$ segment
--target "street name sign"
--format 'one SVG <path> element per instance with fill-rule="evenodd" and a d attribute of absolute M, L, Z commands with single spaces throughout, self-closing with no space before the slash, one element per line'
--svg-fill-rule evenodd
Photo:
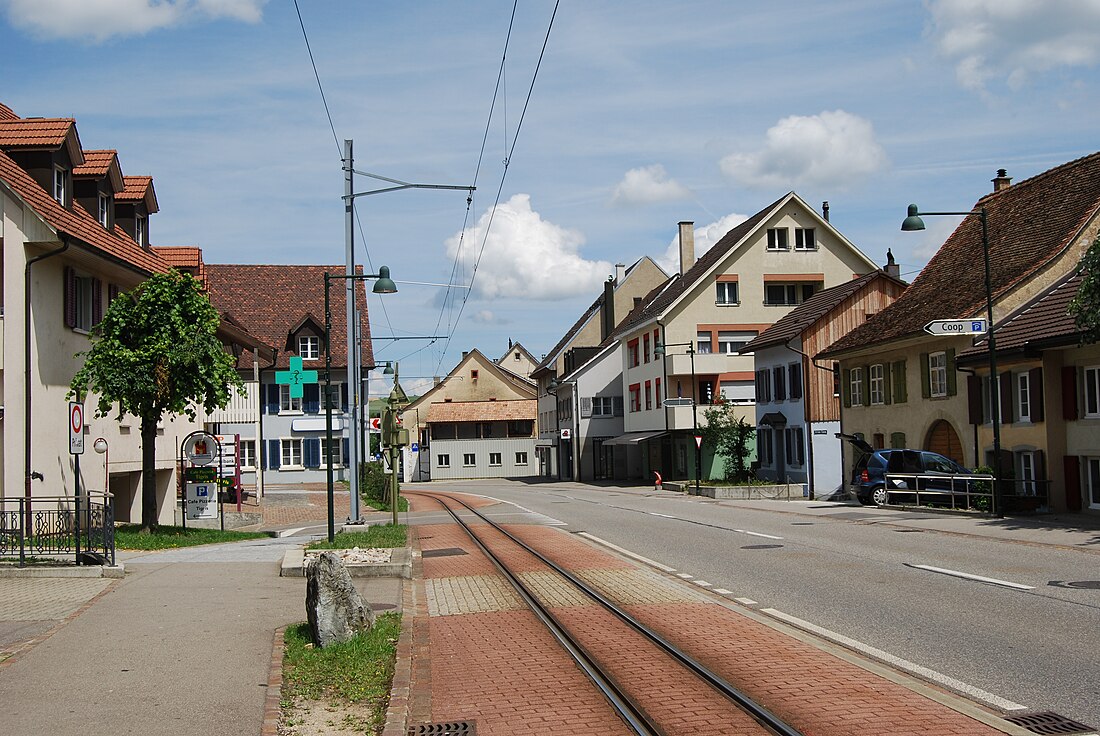
<path fill-rule="evenodd" d="M 972 319 L 955 319 L 935 320 L 928 323 L 924 326 L 924 331 L 929 334 L 938 336 L 953 335 L 977 335 L 984 334 L 988 331 L 987 320 L 983 318 L 976 318 Z"/>

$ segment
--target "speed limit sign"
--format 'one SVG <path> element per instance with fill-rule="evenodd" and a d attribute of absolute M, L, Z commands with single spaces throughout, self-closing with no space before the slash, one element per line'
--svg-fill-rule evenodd
<path fill-rule="evenodd" d="M 69 402 L 69 426 L 70 454 L 78 455 L 84 453 L 84 407 L 82 403 L 76 402 Z"/>

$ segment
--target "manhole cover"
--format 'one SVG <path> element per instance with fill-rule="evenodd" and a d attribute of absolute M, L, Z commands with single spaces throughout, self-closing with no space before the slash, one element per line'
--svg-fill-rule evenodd
<path fill-rule="evenodd" d="M 1004 717 L 1007 721 L 1038 734 L 1073 734 L 1090 733 L 1094 729 L 1081 723 L 1052 712 L 1036 713 Z"/>
<path fill-rule="evenodd" d="M 443 548 L 441 549 L 426 550 L 422 552 L 422 557 L 426 558 L 462 555 L 468 554 L 466 551 L 460 548 Z M 424 732 L 427 733 L 435 733 L 433 732 Z"/>
<path fill-rule="evenodd" d="M 468 736 L 476 734 L 476 727 L 474 722 L 470 721 L 463 721 L 459 722 L 411 725 L 406 736 Z"/>
<path fill-rule="evenodd" d="M 746 545 L 741 547 L 741 549 L 751 550 L 764 549 L 771 549 L 782 548 L 784 545 L 772 544 L 761 544 L 757 545 Z"/>

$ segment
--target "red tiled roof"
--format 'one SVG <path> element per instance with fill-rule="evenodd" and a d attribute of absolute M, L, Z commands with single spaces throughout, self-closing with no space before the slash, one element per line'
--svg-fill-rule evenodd
<path fill-rule="evenodd" d="M 296 344 L 288 351 L 287 344 L 290 329 L 308 313 L 324 318 L 324 273 L 344 274 L 344 265 L 261 265 L 205 264 L 207 290 L 213 304 L 221 314 L 228 313 L 251 334 L 280 351 L 277 367 L 288 367 L 290 354 L 296 354 Z M 343 279 L 330 282 L 331 338 L 332 366 L 344 369 L 347 364 L 346 336 L 347 326 Z M 364 365 L 374 365 L 364 281 L 357 281 L 355 285 L 361 317 L 361 332 L 363 339 L 361 358 Z M 251 366 L 251 358 L 246 352 L 238 365 L 243 368 Z"/>
<path fill-rule="evenodd" d="M 45 118 L 16 118 L 0 120 L 0 148 L 10 149 L 27 148 L 57 148 L 64 144 L 76 121 L 70 118 L 49 119 Z"/>
<path fill-rule="evenodd" d="M 0 120 L 17 120 L 21 118 L 9 107 L 1 102 L 0 105 Z"/>
<path fill-rule="evenodd" d="M 196 246 L 151 246 L 152 250 L 167 263 L 172 267 L 190 272 L 206 287 L 206 268 L 202 258 L 202 249 Z"/>
<path fill-rule="evenodd" d="M 1068 246 L 1084 224 L 1097 214 L 1100 203 L 1100 152 L 1067 163 L 978 200 L 974 208 L 986 207 L 993 300 L 1021 285 Z M 969 317 L 985 313 L 985 290 L 980 217 L 966 217 L 899 299 L 823 352 L 827 356 L 920 334 L 924 324 L 932 320 Z"/>
<path fill-rule="evenodd" d="M 133 241 L 107 232 L 83 207 L 74 202 L 71 210 L 65 209 L 4 152 L 0 151 L 0 179 L 52 227 L 60 232 L 78 239 L 94 250 L 128 264 L 140 271 L 148 273 L 167 271 L 167 264 L 153 253 L 144 250 Z"/>
<path fill-rule="evenodd" d="M 117 160 L 117 150 L 84 150 L 84 164 L 79 166 L 74 167 L 72 172 L 74 176 L 104 176 L 108 174 L 111 164 Z"/>
<path fill-rule="evenodd" d="M 430 403 L 427 423 L 451 422 L 506 421 L 535 420 L 537 413 L 537 401 L 534 399 L 524 400 L 450 402 Z"/>
<path fill-rule="evenodd" d="M 124 176 L 124 190 L 115 195 L 115 201 L 120 202 L 136 202 L 145 200 L 150 214 L 159 211 L 156 199 L 151 176 Z"/>

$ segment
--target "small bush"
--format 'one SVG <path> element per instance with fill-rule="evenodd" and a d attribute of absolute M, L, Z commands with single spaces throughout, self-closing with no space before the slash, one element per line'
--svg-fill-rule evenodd
<path fill-rule="evenodd" d="M 383 503 L 388 497 L 389 476 L 385 472 L 381 462 L 368 462 L 360 464 L 360 493 L 363 498 Z"/>

